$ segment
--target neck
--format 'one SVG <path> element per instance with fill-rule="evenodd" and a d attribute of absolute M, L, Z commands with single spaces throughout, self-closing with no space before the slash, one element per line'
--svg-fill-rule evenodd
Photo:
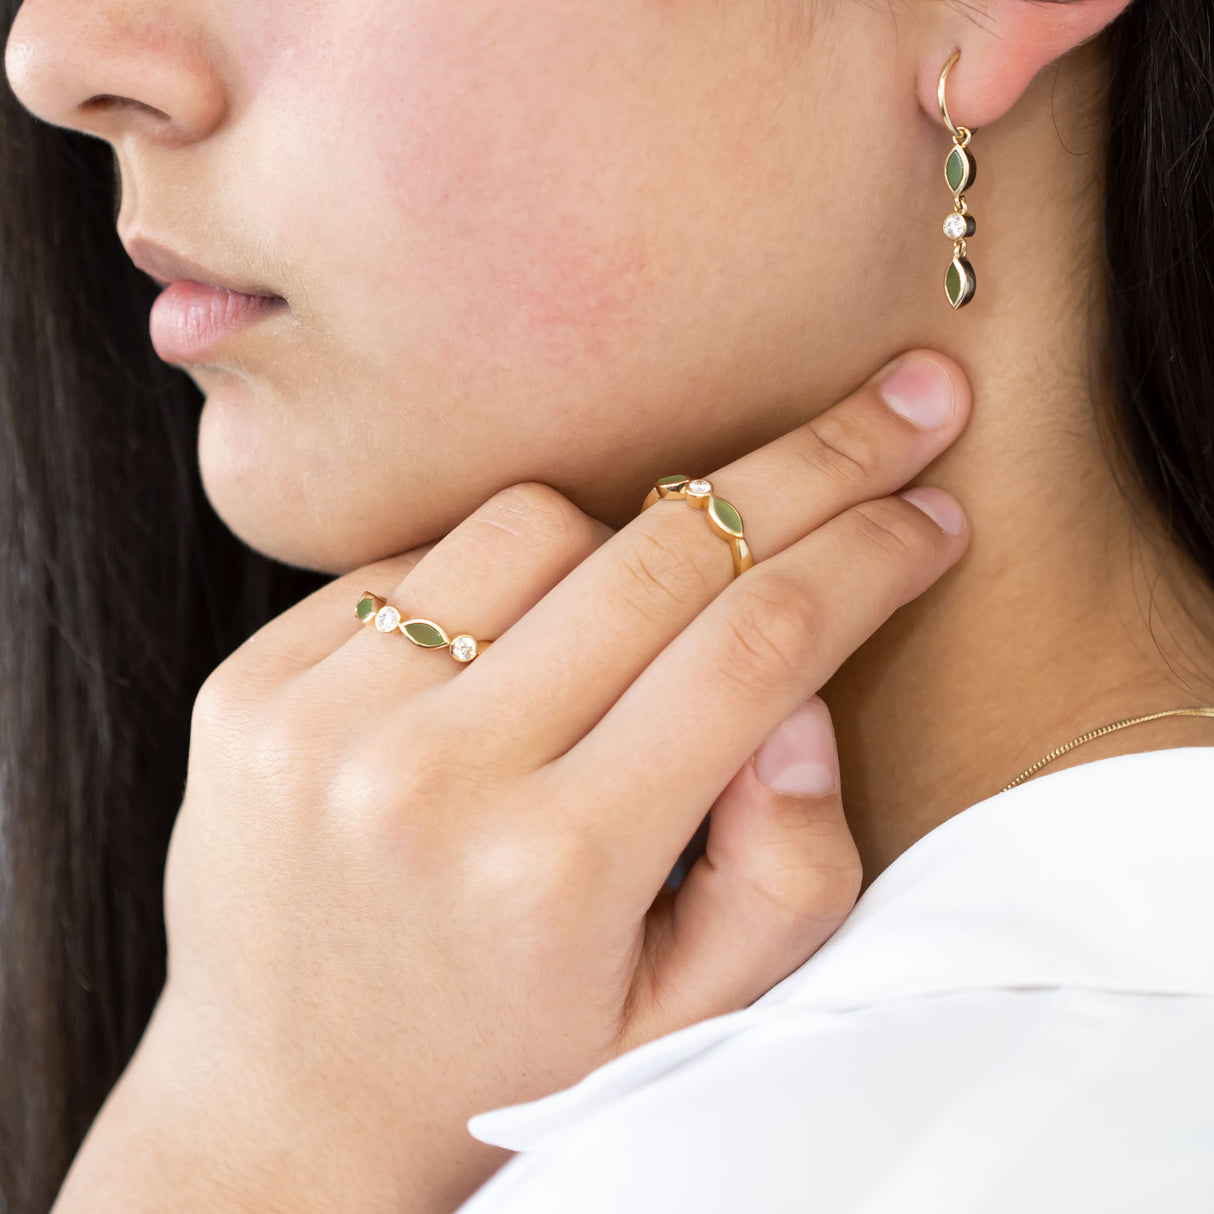
<path fill-rule="evenodd" d="M 1100 430 L 1111 406 L 1090 352 L 1101 347 L 1101 124 L 1069 90 L 1090 89 L 1100 61 L 1086 50 L 1040 80 L 1013 115 L 974 137 L 980 184 L 968 197 L 980 228 L 969 249 L 978 273 L 978 296 L 965 310 L 910 333 L 905 344 L 940 348 L 968 370 L 975 396 L 971 421 L 961 438 L 918 479 L 955 493 L 972 520 L 972 545 L 959 563 L 923 595 L 903 608 L 843 665 L 821 692 L 832 711 L 839 743 L 844 805 L 865 866 L 865 887 L 911 844 L 955 813 L 995 793 L 1046 753 L 1103 724 L 1168 708 L 1214 704 L 1214 591 L 1200 570 L 1161 534 L 1145 501 L 1122 497 L 1117 480 L 1135 492 Z M 1169 717 L 1121 729 L 1068 751 L 1032 778 L 1111 755 L 1176 746 L 1214 745 L 1214 719 Z M 1057 115 L 1087 112 L 1082 131 L 1053 131 Z M 899 303 L 904 315 L 940 315 L 924 303 Z"/>

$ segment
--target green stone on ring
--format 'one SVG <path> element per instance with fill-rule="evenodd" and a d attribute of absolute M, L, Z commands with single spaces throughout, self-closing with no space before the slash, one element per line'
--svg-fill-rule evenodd
<path fill-rule="evenodd" d="M 358 602 L 356 610 L 357 617 L 361 622 L 365 623 L 376 614 L 377 609 L 374 598 L 369 594 L 362 597 Z"/>
<path fill-rule="evenodd" d="M 407 621 L 400 626 L 405 635 L 414 643 L 424 648 L 437 648 L 444 647 L 449 644 L 449 639 L 438 626 L 427 620 L 414 619 Z"/>
<path fill-rule="evenodd" d="M 743 534 L 742 521 L 738 512 L 734 506 L 723 498 L 713 496 L 710 500 L 708 511 L 713 520 L 725 531 L 738 538 L 742 538 Z"/>

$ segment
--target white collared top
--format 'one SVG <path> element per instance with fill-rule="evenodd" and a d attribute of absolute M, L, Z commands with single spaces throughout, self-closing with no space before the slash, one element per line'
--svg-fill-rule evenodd
<path fill-rule="evenodd" d="M 1111 757 L 1047 773 L 972 805 L 927 833 L 874 880 L 839 930 L 802 966 L 746 1009 L 697 1023 L 619 1056 L 563 1092 L 475 1115 L 467 1125 L 475 1138 L 520 1152 L 460 1208 L 459 1214 L 1104 1214 L 1214 1214 L 1214 750 L 1213 746 L 1173 748 Z"/>

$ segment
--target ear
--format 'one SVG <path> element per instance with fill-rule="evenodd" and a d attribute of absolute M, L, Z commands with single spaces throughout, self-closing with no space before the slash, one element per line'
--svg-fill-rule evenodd
<path fill-rule="evenodd" d="M 941 122 L 936 93 L 941 70 L 955 49 L 962 51 L 947 80 L 947 106 L 955 124 L 975 129 L 994 121 L 1010 110 L 1042 68 L 1103 31 L 1132 1 L 1126 0 L 970 0 L 967 4 L 936 0 L 924 24 L 918 85 L 920 105 L 937 123 Z"/>

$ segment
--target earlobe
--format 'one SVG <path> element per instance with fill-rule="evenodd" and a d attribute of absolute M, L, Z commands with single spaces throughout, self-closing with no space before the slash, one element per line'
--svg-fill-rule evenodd
<path fill-rule="evenodd" d="M 924 112 L 938 123 L 937 89 L 941 68 L 955 49 L 961 48 L 961 57 L 949 80 L 949 106 L 955 121 L 974 130 L 989 124 L 1010 110 L 1042 68 L 1098 35 L 1128 7 L 1131 0 L 984 0 L 979 17 L 959 6 L 938 4 L 929 37 L 924 40 L 918 79 L 919 102 Z"/>

